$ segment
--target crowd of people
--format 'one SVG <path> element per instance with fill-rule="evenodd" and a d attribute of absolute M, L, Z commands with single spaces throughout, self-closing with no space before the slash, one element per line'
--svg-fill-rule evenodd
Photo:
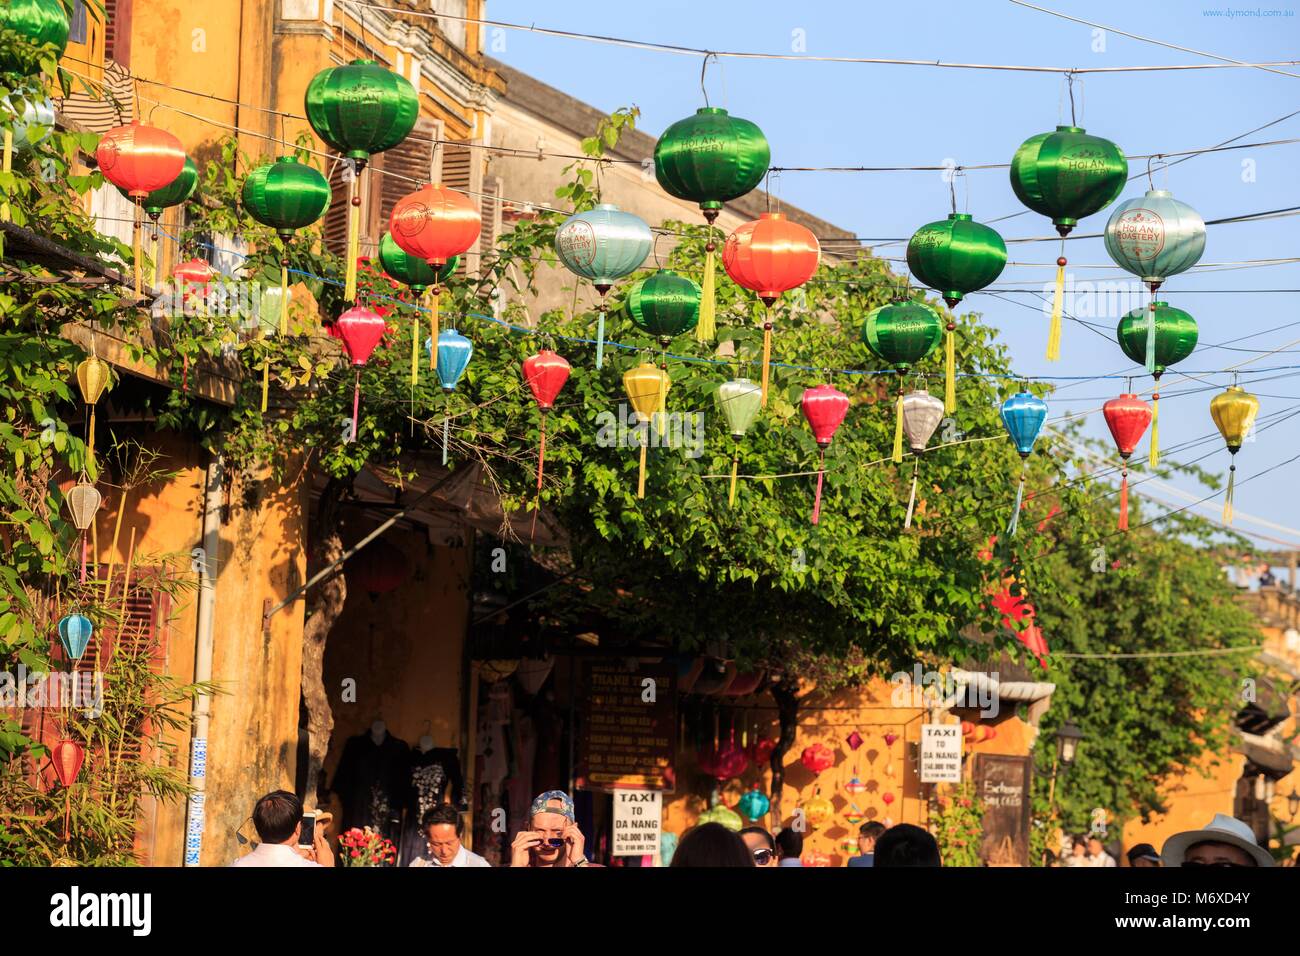
<path fill-rule="evenodd" d="M 713 821 L 690 828 L 681 838 L 671 858 L 670 868 L 727 867 L 803 867 L 803 840 L 801 832 L 787 827 L 773 834 L 761 826 L 749 826 L 737 832 Z M 1170 836 L 1159 854 L 1151 844 L 1137 844 L 1127 854 L 1130 867 L 1273 867 L 1272 855 L 1257 843 L 1248 825 L 1234 818 L 1218 813 L 1207 827 Z M 294 794 L 281 790 L 266 794 L 256 802 L 251 816 L 260 844 L 232 865 L 250 867 L 335 866 L 335 857 L 323 825 L 314 827 L 309 845 L 303 845 L 304 804 Z M 518 832 L 511 845 L 510 867 L 596 867 L 587 854 L 585 836 L 577 823 L 573 798 L 564 791 L 554 790 L 537 795 L 530 807 L 527 828 Z M 935 838 L 923 828 L 903 822 L 889 827 L 870 821 L 860 827 L 857 840 L 858 854 L 849 859 L 847 867 L 940 867 L 944 864 Z M 462 844 L 463 814 L 450 804 L 428 810 L 421 822 L 427 849 L 408 866 L 465 868 L 490 867 L 489 862 Z M 1096 834 L 1074 836 L 1070 853 L 1060 865 L 1071 867 L 1117 867 Z"/>

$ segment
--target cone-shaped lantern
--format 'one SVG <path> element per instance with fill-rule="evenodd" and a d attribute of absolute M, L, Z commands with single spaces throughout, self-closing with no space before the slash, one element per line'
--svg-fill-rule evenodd
<path fill-rule="evenodd" d="M 1022 460 L 1022 469 L 1018 484 L 1011 518 L 1007 530 L 1008 536 L 1014 536 L 1017 530 L 1028 466 L 1028 458 L 1046 419 L 1048 407 L 1045 401 L 1027 392 L 1019 392 L 1007 399 L 1001 406 L 1001 419 Z"/>
<path fill-rule="evenodd" d="M 934 310 L 920 302 L 898 300 L 872 310 L 864 320 L 861 337 L 873 354 L 902 374 L 935 350 L 943 333 L 943 323 Z M 895 405 L 896 417 L 892 459 L 896 463 L 901 463 L 903 451 L 903 398 L 901 390 Z"/>
<path fill-rule="evenodd" d="M 61 642 L 68 657 L 73 660 L 80 660 L 84 655 L 94 631 L 92 623 L 88 618 L 79 614 L 73 614 L 63 617 L 58 624 L 58 631 Z"/>
<path fill-rule="evenodd" d="M 712 226 L 724 204 L 748 193 L 761 182 L 770 165 L 770 147 L 760 128 L 750 121 L 729 115 L 725 109 L 706 107 L 670 126 L 657 141 L 654 154 L 656 178 L 663 189 L 675 197 L 698 203 L 709 225 L 702 285 L 701 324 L 706 331 L 714 328 L 715 249 Z"/>
<path fill-rule="evenodd" d="M 556 398 L 566 383 L 571 372 L 571 366 L 564 358 L 552 350 L 544 349 L 538 353 L 525 359 L 522 364 L 523 377 L 537 403 L 540 414 L 539 439 L 539 454 L 537 470 L 537 496 L 530 534 L 530 541 L 535 535 L 536 520 L 540 505 L 546 444 L 546 427 L 548 413 L 553 406 Z"/>
<path fill-rule="evenodd" d="M 809 229 L 785 218 L 784 214 L 767 212 L 761 215 L 759 220 L 740 225 L 727 238 L 723 252 L 724 269 L 737 284 L 755 293 L 767 308 L 764 326 L 762 369 L 762 398 L 765 406 L 768 389 L 773 326 L 771 308 L 781 294 L 804 284 L 816 273 L 820 260 L 820 248 L 817 238 Z M 702 342 L 712 339 L 715 331 L 711 328 L 698 334 Z"/>
<path fill-rule="evenodd" d="M 439 270 L 453 258 L 463 255 L 478 242 L 481 230 L 481 219 L 478 206 L 471 197 L 439 185 L 428 185 L 400 199 L 394 206 L 390 218 L 390 235 L 400 249 Z M 430 368 L 436 368 L 440 329 L 440 282 L 433 282 L 429 298 L 431 336 L 434 345 L 430 353 Z"/>
<path fill-rule="evenodd" d="M 1065 270 L 1064 239 L 1081 219 L 1106 207 L 1118 197 L 1126 181 L 1129 166 L 1121 149 L 1109 140 L 1087 134 L 1084 129 L 1074 126 L 1058 126 L 1054 132 L 1039 134 L 1025 141 L 1013 157 L 1010 170 L 1011 184 L 1016 195 L 1028 208 L 1051 219 L 1061 237 L 1047 351 L 1048 360 L 1059 360 Z"/>
<path fill-rule="evenodd" d="M 715 394 L 717 403 L 734 442 L 733 459 L 728 499 L 729 507 L 734 507 L 741 442 L 756 418 L 762 403 L 762 387 L 746 378 L 741 377 L 723 383 Z"/>
<path fill-rule="evenodd" d="M 1149 466 L 1155 468 L 1159 459 L 1159 379 L 1167 368 L 1192 354 L 1198 340 L 1198 328 L 1195 319 L 1185 311 L 1169 306 L 1167 302 L 1153 300 L 1151 309 L 1136 309 L 1123 316 L 1117 327 L 1117 339 L 1126 356 L 1136 363 L 1145 365 L 1153 375 L 1157 388 L 1152 397 L 1152 429 L 1149 458 Z M 1149 334 L 1154 327 L 1154 335 Z"/>
<path fill-rule="evenodd" d="M 452 328 L 441 338 L 441 345 L 436 338 L 428 338 L 425 343 L 432 357 L 436 348 L 436 373 L 440 386 L 448 397 L 444 412 L 442 443 L 442 464 L 446 465 L 448 460 L 449 428 L 450 417 L 449 413 L 450 397 L 468 366 L 473 354 L 473 346 L 470 340 Z"/>
<path fill-rule="evenodd" d="M 1103 415 L 1123 462 L 1118 524 L 1118 530 L 1128 531 L 1128 519 L 1129 503 L 1127 462 L 1154 417 L 1152 409 L 1134 393 L 1125 393 L 1103 404 Z"/>
<path fill-rule="evenodd" d="M 650 440 L 650 430 L 648 426 L 656 414 L 661 414 L 666 406 L 666 396 L 671 386 L 671 380 L 666 370 L 646 362 L 626 371 L 623 377 L 624 387 L 638 420 L 648 425 L 642 436 L 637 498 L 645 498 L 645 488 L 647 452 Z"/>
<path fill-rule="evenodd" d="M 386 331 L 386 325 L 383 318 L 369 309 L 357 306 L 344 312 L 335 322 L 335 328 L 356 371 L 352 425 L 348 441 L 354 441 L 359 431 L 359 405 L 361 368 L 365 365 Z"/>
<path fill-rule="evenodd" d="M 87 576 L 88 552 L 88 539 L 87 532 L 93 521 L 102 501 L 102 496 L 94 485 L 83 480 L 74 485 L 65 492 L 65 499 L 75 527 L 81 532 L 81 565 L 80 580 L 84 583 Z"/>
<path fill-rule="evenodd" d="M 819 449 L 819 464 L 814 504 L 810 522 L 815 525 L 819 523 L 820 508 L 824 479 L 824 463 L 825 453 L 848 411 L 849 401 L 846 395 L 827 383 L 804 391 L 801 400 L 802 411 L 812 430 Z"/>
<path fill-rule="evenodd" d="M 901 401 L 902 411 L 903 432 L 915 459 L 908 505 L 905 520 L 905 529 L 910 528 L 914 514 L 920 457 L 944 416 L 945 403 L 923 389 L 917 389 L 903 396 Z"/>
<path fill-rule="evenodd" d="M 399 246 L 387 231 L 381 238 L 379 250 L 379 259 L 384 272 L 392 279 L 409 287 L 418 300 L 422 300 L 427 288 L 441 286 L 456 272 L 460 262 L 460 256 L 454 256 L 440 267 L 431 266 L 425 259 L 410 255 Z M 413 314 L 411 360 L 410 376 L 412 387 L 418 382 L 419 359 L 420 315 L 421 302 Z"/>
<path fill-rule="evenodd" d="M 908 269 L 922 282 L 942 295 L 950 310 L 954 309 L 964 296 L 984 288 L 1000 276 L 1007 261 L 1006 247 L 1001 235 L 988 226 L 973 221 L 971 215 L 953 212 L 946 220 L 925 224 L 912 235 L 907 248 Z M 946 325 L 945 353 L 946 357 L 945 406 L 949 415 L 955 411 L 955 322 L 949 321 Z"/>
<path fill-rule="evenodd" d="M 592 282 L 600 296 L 598 308 L 596 368 L 603 368 L 604 334 L 607 305 L 605 297 L 614 282 L 639 268 L 653 247 L 653 235 L 648 225 L 637 216 L 621 211 L 615 204 L 601 203 L 590 210 L 574 214 L 557 229 L 554 244 L 557 256 L 569 271 Z"/>
<path fill-rule="evenodd" d="M 92 355 L 83 360 L 77 367 L 76 374 L 79 389 L 86 408 L 87 424 L 87 435 L 86 439 L 88 454 L 93 457 L 95 445 L 95 415 L 97 402 L 111 381 L 111 367 L 96 356 Z"/>
<path fill-rule="evenodd" d="M 1235 455 L 1249 434 L 1259 409 L 1259 399 L 1234 384 L 1211 400 L 1210 410 L 1213 421 L 1223 438 L 1232 458 L 1223 511 L 1223 523 L 1232 524 L 1234 512 L 1233 500 L 1235 483 Z"/>
<path fill-rule="evenodd" d="M 70 816 L 70 788 L 76 782 L 84 761 L 84 747 L 79 743 L 69 739 L 60 739 L 50 750 L 51 765 L 60 784 L 65 790 L 65 815 L 63 839 L 66 844 L 69 840 Z"/>

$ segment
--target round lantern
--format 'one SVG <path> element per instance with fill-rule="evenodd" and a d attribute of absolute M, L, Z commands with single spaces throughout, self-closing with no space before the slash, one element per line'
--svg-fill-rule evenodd
<path fill-rule="evenodd" d="M 894 793 L 889 792 L 883 793 L 881 799 L 887 806 L 892 805 L 895 799 Z"/>
<path fill-rule="evenodd" d="M 819 523 L 820 508 L 824 479 L 824 464 L 825 454 L 847 413 L 849 401 L 846 395 L 827 383 L 804 391 L 801 400 L 801 408 L 813 432 L 819 451 L 819 466 L 813 511 L 810 522 L 815 525 Z"/>
<path fill-rule="evenodd" d="M 741 442 L 756 418 L 760 408 L 762 399 L 761 387 L 747 378 L 738 378 L 722 383 L 715 394 L 717 404 L 733 440 L 733 459 L 728 501 L 729 507 L 734 507 Z"/>
<path fill-rule="evenodd" d="M 592 282 L 599 294 L 596 363 L 598 369 L 603 367 L 604 334 L 607 306 L 605 298 L 614 281 L 638 269 L 652 249 L 653 235 L 648 225 L 637 216 L 621 211 L 615 204 L 601 203 L 590 210 L 574 214 L 557 229 L 554 244 L 558 258 L 569 271 Z"/>
<path fill-rule="evenodd" d="M 834 817 L 835 812 L 833 803 L 820 795 L 820 788 L 814 797 L 803 805 L 804 816 L 809 826 L 815 829 L 820 828 Z"/>
<path fill-rule="evenodd" d="M 52 100 L 48 97 L 38 100 L 22 100 L 21 113 L 15 106 L 15 97 L 9 96 L 0 98 L 0 106 L 3 110 L 6 129 L 12 135 L 12 141 L 9 145 L 12 153 L 20 155 L 32 149 L 47 138 L 53 131 L 56 121 L 55 108 Z M 8 160 L 12 165 L 12 155 Z"/>
<path fill-rule="evenodd" d="M 784 213 L 762 213 L 758 221 L 742 224 L 727 237 L 723 252 L 723 266 L 733 281 L 752 292 L 768 307 L 763 327 L 762 393 L 765 406 L 768 389 L 773 325 L 771 307 L 782 293 L 804 284 L 816 273 L 820 259 L 820 248 L 817 238 L 809 229 L 785 218 Z M 714 332 L 712 328 L 700 332 L 701 341 L 711 339 Z"/>
<path fill-rule="evenodd" d="M 58 623 L 58 632 L 61 642 L 68 657 L 73 660 L 80 660 L 84 655 L 94 631 L 92 621 L 80 614 L 71 614 L 62 618 Z"/>
<path fill-rule="evenodd" d="M 861 332 L 862 339 L 874 355 L 894 368 L 901 375 L 936 349 L 943 332 L 943 324 L 935 311 L 922 303 L 911 301 L 896 301 L 872 310 L 865 318 Z M 902 462 L 903 420 L 903 397 L 901 391 L 895 403 L 896 416 L 892 460 L 897 464 Z"/>
<path fill-rule="evenodd" d="M 768 766 L 772 755 L 776 748 L 776 741 L 766 738 L 758 737 L 748 747 L 746 752 L 753 765 L 758 768 L 764 768 Z"/>
<path fill-rule="evenodd" d="M 460 263 L 460 256 L 454 256 L 440 267 L 435 268 L 422 258 L 418 258 L 407 253 L 393 239 L 391 233 L 385 232 L 380 241 L 379 260 L 385 274 L 395 281 L 408 286 L 418 299 L 422 299 L 426 290 L 444 283 L 455 273 Z M 420 307 L 412 312 L 411 385 L 417 384 L 419 364 L 418 355 L 420 331 Z"/>
<path fill-rule="evenodd" d="M 1047 405 L 1043 400 L 1027 392 L 1019 392 L 1009 398 L 1002 404 L 1000 412 L 1003 423 L 1023 462 L 1011 518 L 1007 530 L 1008 535 L 1014 536 L 1017 530 L 1028 466 L 1028 458 L 1046 419 Z"/>
<path fill-rule="evenodd" d="M 833 766 L 835 761 L 834 751 L 822 743 L 814 743 L 805 748 L 801 754 L 800 760 L 804 767 L 815 774 L 819 774 Z"/>
<path fill-rule="evenodd" d="M 70 27 L 67 11 L 60 0 L 8 0 L 0 9 L 0 28 L 14 31 L 33 45 L 33 50 L 16 51 L 14 55 L 0 59 L 0 70 L 31 75 L 39 72 L 39 47 L 54 46 L 56 60 L 62 57 L 69 39 Z"/>
<path fill-rule="evenodd" d="M 198 172 L 193 160 L 185 155 L 181 172 L 168 184 L 152 190 L 140 199 L 140 204 L 150 219 L 157 223 L 165 209 L 185 203 L 193 194 L 198 187 Z M 126 190 L 119 186 L 117 191 L 127 198 L 131 198 Z"/>
<path fill-rule="evenodd" d="M 1151 422 L 1153 414 L 1151 408 L 1134 393 L 1125 393 L 1103 404 L 1103 415 L 1123 462 L 1118 524 L 1118 530 L 1128 530 L 1128 460 Z"/>
<path fill-rule="evenodd" d="M 441 345 L 436 337 L 425 340 L 432 358 L 436 349 L 435 369 L 440 385 L 447 396 L 454 392 L 472 357 L 473 347 L 470 340 L 453 328 L 441 337 Z M 444 411 L 442 442 L 442 464 L 446 466 L 448 459 L 449 427 L 449 411 L 450 399 Z"/>
<path fill-rule="evenodd" d="M 1200 260 L 1205 247 L 1206 233 L 1204 220 L 1192 207 L 1174 198 L 1169 191 L 1151 189 L 1144 196 L 1123 202 L 1110 217 L 1105 230 L 1105 247 L 1115 263 L 1151 286 L 1153 294 L 1168 277 L 1187 271 Z"/>
<path fill-rule="evenodd" d="M 902 423 L 903 433 L 914 456 L 914 466 L 908 506 L 905 519 L 905 529 L 910 528 L 915 506 L 920 457 L 941 421 L 945 411 L 944 402 L 931 395 L 924 389 L 917 389 L 903 396 L 901 400 Z"/>
<path fill-rule="evenodd" d="M 642 363 L 624 374 L 623 379 L 625 390 L 639 422 L 650 423 L 654 416 L 666 407 L 666 396 L 671 385 L 671 380 L 666 370 L 647 363 Z M 647 450 L 650 439 L 648 426 L 641 440 L 640 463 L 637 498 L 644 498 L 646 474 Z"/>
<path fill-rule="evenodd" d="M 746 818 L 752 821 L 756 821 L 766 815 L 770 808 L 770 799 L 756 787 L 743 794 L 738 803 L 737 808 Z"/>
<path fill-rule="evenodd" d="M 1259 400 L 1234 384 L 1212 399 L 1210 407 L 1211 416 L 1232 457 L 1222 519 L 1225 524 L 1231 524 L 1233 517 L 1233 500 L 1235 480 L 1235 455 L 1249 434 L 1259 409 Z"/>
<path fill-rule="evenodd" d="M 657 338 L 664 348 L 673 337 L 694 329 L 699 319 L 700 287 L 693 281 L 670 270 L 661 269 L 651 275 L 632 284 L 624 301 L 624 309 L 633 323 L 644 332 Z"/>
<path fill-rule="evenodd" d="M 724 204 L 748 193 L 761 182 L 769 167 L 770 151 L 766 138 L 755 123 L 729 115 L 725 109 L 704 106 L 691 116 L 673 123 L 657 141 L 654 153 L 656 179 L 665 191 L 678 198 L 698 203 L 710 228 L 704 266 L 699 337 L 712 336 L 714 328 L 715 245 L 713 241 L 712 226 Z"/>
<path fill-rule="evenodd" d="M 1136 309 L 1126 314 L 1117 325 L 1117 339 L 1126 356 L 1136 363 L 1145 365 L 1152 374 L 1158 389 L 1152 395 L 1153 417 L 1149 465 L 1153 468 L 1158 464 L 1159 380 L 1166 369 L 1191 355 L 1195 348 L 1198 337 L 1197 323 L 1191 315 L 1162 301 L 1153 301 L 1149 309 Z"/>
<path fill-rule="evenodd" d="M 366 363 L 386 331 L 386 325 L 382 317 L 367 308 L 356 306 L 344 312 L 335 322 L 335 328 L 356 371 L 352 424 L 348 441 L 354 441 L 359 431 L 359 389 L 361 369 Z"/>
<path fill-rule="evenodd" d="M 537 403 L 540 414 L 539 439 L 539 453 L 537 469 L 537 500 L 534 509 L 530 539 L 535 535 L 536 520 L 540 505 L 546 444 L 546 430 L 547 416 L 557 397 L 569 378 L 571 367 L 565 359 L 552 350 L 546 349 L 525 359 L 522 364 L 523 377 Z"/>
<path fill-rule="evenodd" d="M 1058 126 L 1054 132 L 1038 134 L 1025 141 L 1013 157 L 1010 170 L 1011 185 L 1018 199 L 1028 208 L 1051 219 L 1061 237 L 1047 353 L 1048 360 L 1059 360 L 1064 273 L 1067 262 L 1064 253 L 1064 240 L 1079 220 L 1106 207 L 1118 197 L 1127 179 L 1128 165 L 1121 148 L 1108 140 L 1086 134 L 1084 129 L 1074 126 Z"/>
<path fill-rule="evenodd" d="M 202 259 L 194 258 L 178 264 L 172 269 L 172 277 L 186 286 L 190 285 L 205 286 L 211 283 L 217 274 L 211 265 Z"/>
<path fill-rule="evenodd" d="M 697 819 L 697 825 L 702 825 L 708 823 L 718 823 L 725 827 L 733 832 L 737 832 L 743 828 L 744 822 L 736 811 L 719 804 L 710 808 L 699 815 Z"/>
<path fill-rule="evenodd" d="M 908 268 L 920 281 L 941 294 L 950 309 L 954 309 L 964 296 L 986 287 L 1001 275 L 1007 260 L 1006 245 L 1000 234 L 990 227 L 974 221 L 971 215 L 953 212 L 946 220 L 925 224 L 912 235 L 907 248 Z M 948 413 L 955 412 L 955 323 L 950 320 L 945 325 L 945 406 Z"/>
<path fill-rule="evenodd" d="M 410 571 L 409 561 L 402 551 L 381 537 L 372 542 L 354 556 L 347 568 L 349 576 L 373 599 L 396 590 L 408 579 Z"/>

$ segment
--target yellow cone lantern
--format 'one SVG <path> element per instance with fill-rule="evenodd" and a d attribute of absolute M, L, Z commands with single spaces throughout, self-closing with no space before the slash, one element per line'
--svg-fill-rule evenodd
<path fill-rule="evenodd" d="M 650 423 L 656 414 L 662 414 L 666 401 L 666 396 L 672 382 L 666 370 L 647 363 L 643 363 L 623 374 L 624 386 L 639 422 Z M 650 439 L 648 427 L 642 437 L 638 486 L 638 498 L 644 498 L 646 474 L 647 450 Z"/>
<path fill-rule="evenodd" d="M 88 357 L 79 364 L 76 371 L 78 386 L 87 409 L 88 432 L 87 444 L 90 453 L 93 457 L 95 442 L 95 406 L 110 382 L 111 372 L 109 365 L 93 355 Z"/>
<path fill-rule="evenodd" d="M 1231 524 L 1233 517 L 1233 500 L 1235 480 L 1235 455 L 1250 432 L 1259 409 L 1259 399 L 1234 384 L 1211 400 L 1210 411 L 1213 421 L 1220 432 L 1233 459 L 1231 464 L 1223 511 L 1223 523 Z"/>

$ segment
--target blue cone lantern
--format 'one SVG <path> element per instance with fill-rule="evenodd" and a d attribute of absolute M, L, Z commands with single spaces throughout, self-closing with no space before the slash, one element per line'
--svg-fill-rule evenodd
<path fill-rule="evenodd" d="M 653 235 L 648 225 L 637 216 L 622 211 L 614 204 L 602 203 L 590 210 L 573 215 L 557 229 L 554 244 L 559 260 L 573 273 L 592 282 L 602 297 L 598 310 L 597 347 L 596 366 L 602 368 L 606 308 L 604 298 L 614 281 L 633 272 L 644 262 L 653 245 Z"/>
<path fill-rule="evenodd" d="M 754 788 L 742 795 L 738 803 L 737 807 L 746 818 L 752 821 L 756 820 L 767 814 L 770 808 L 770 799 L 758 789 Z"/>
<path fill-rule="evenodd" d="M 435 360 L 436 373 L 441 387 L 449 395 L 453 392 L 471 360 L 473 349 L 471 341 L 453 328 L 440 335 Z M 449 416 L 444 414 L 442 450 L 442 464 L 446 465 L 448 460 Z M 433 355 L 433 342 L 431 338 L 426 341 L 426 346 Z"/>
<path fill-rule="evenodd" d="M 1005 427 L 1022 459 L 1022 470 L 1017 489 L 1013 511 L 1007 530 L 1008 535 L 1014 536 L 1017 530 L 1027 472 L 1028 458 L 1046 419 L 1048 407 L 1045 401 L 1027 392 L 1019 392 L 1007 399 L 1001 406 L 1001 416 Z"/>
<path fill-rule="evenodd" d="M 94 630 L 91 620 L 80 614 L 72 614 L 62 618 L 58 624 L 58 632 L 63 646 L 68 656 L 74 660 L 80 660 L 85 653 Z"/>

